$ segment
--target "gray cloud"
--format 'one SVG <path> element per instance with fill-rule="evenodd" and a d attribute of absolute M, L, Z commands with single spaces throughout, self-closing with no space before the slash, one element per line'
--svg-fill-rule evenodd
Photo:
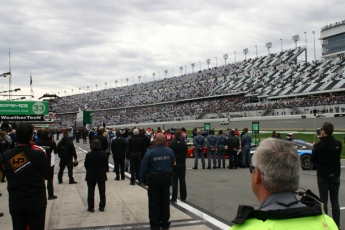
<path fill-rule="evenodd" d="M 164 76 L 164 70 L 169 70 L 169 78 L 173 70 L 175 76 L 180 73 L 179 67 L 187 68 L 187 72 L 191 72 L 191 62 L 196 64 L 195 70 L 199 69 L 199 60 L 203 69 L 206 68 L 205 60 L 211 58 L 211 68 L 216 64 L 220 65 L 224 63 L 223 54 L 229 54 L 228 62 L 234 62 L 234 50 L 237 61 L 244 60 L 243 48 L 249 48 L 248 57 L 255 57 L 255 45 L 257 45 L 259 56 L 267 54 L 265 42 L 273 42 L 272 52 L 280 52 L 280 38 L 283 38 L 284 50 L 294 47 L 292 35 L 299 34 L 301 38 L 298 45 L 304 45 L 304 30 L 308 34 L 308 60 L 313 59 L 313 38 L 312 31 L 316 31 L 316 55 L 320 58 L 321 48 L 318 39 L 320 29 L 327 24 L 343 20 L 344 0 L 335 0 L 331 2 L 325 0 L 289 1 L 274 1 L 270 0 L 258 1 L 246 0 L 228 1 L 224 0 L 206 1 L 163 1 L 159 0 L 143 1 L 136 0 L 106 1 L 48 1 L 36 0 L 26 3 L 18 0 L 10 1 L 0 0 L 2 8 L 1 13 L 0 29 L 3 33 L 0 37 L 0 73 L 8 71 L 8 49 L 11 48 L 11 55 L 13 79 L 12 80 L 13 88 L 21 87 L 23 92 L 30 93 L 29 80 L 30 72 L 33 77 L 33 87 L 36 99 L 45 93 L 60 93 L 64 95 L 65 90 L 70 94 L 72 88 L 75 94 L 80 88 L 85 90 L 89 85 L 89 90 L 97 84 L 103 89 L 105 81 L 114 86 L 116 81 L 125 83 L 125 77 L 138 82 L 137 76 L 146 76 L 147 81 L 152 80 L 152 72 L 158 77 L 158 70 Z M 5 91 L 8 87 L 8 79 L 0 79 Z"/>

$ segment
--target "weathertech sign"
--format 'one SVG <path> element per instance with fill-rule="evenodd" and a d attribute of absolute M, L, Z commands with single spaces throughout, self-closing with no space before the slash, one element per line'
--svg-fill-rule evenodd
<path fill-rule="evenodd" d="M 8 115 L 0 115 L 0 121 L 45 121 L 45 116 L 41 115 L 32 115 L 34 116 L 26 115 L 28 116 L 22 115 L 12 115 L 14 116 Z M 49 114 L 48 117 L 50 117 Z"/>

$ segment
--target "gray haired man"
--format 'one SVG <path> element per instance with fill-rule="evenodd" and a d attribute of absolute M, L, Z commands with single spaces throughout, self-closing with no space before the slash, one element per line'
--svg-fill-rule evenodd
<path fill-rule="evenodd" d="M 247 229 L 298 229 L 302 226 L 306 229 L 337 229 L 335 222 L 328 216 L 324 212 L 322 207 L 319 203 L 307 205 L 296 199 L 294 192 L 298 190 L 301 170 L 301 164 L 300 159 L 296 150 L 291 143 L 286 141 L 272 138 L 268 138 L 260 144 L 253 156 L 250 168 L 251 180 L 251 184 L 253 192 L 261 204 L 258 211 L 252 207 L 240 205 L 236 218 L 231 222 L 236 223 L 230 230 Z"/>

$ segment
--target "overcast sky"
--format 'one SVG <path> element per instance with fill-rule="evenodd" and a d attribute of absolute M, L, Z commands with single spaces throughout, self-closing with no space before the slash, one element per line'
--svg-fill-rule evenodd
<path fill-rule="evenodd" d="M 127 85 L 126 78 L 130 78 L 128 84 L 138 83 L 138 75 L 142 82 L 152 81 L 152 73 L 156 73 L 156 78 L 165 76 L 164 70 L 168 70 L 168 77 L 180 75 L 179 67 L 183 65 L 183 74 L 187 66 L 187 73 L 192 72 L 191 64 L 195 63 L 195 70 L 200 70 L 199 61 L 202 69 L 207 68 L 206 59 L 211 59 L 210 68 L 218 65 L 224 65 L 223 53 L 229 55 L 227 62 L 235 62 L 235 51 L 237 61 L 244 60 L 243 48 L 249 48 L 248 58 L 255 57 L 255 45 L 257 45 L 258 55 L 267 55 L 266 42 L 272 42 L 271 54 L 281 51 L 281 38 L 283 42 L 283 49 L 295 48 L 292 35 L 300 35 L 299 47 L 305 45 L 305 32 L 307 32 L 308 56 L 310 62 L 314 57 L 314 39 L 312 31 L 316 31 L 316 59 L 321 57 L 321 46 L 318 40 L 321 27 L 345 19 L 345 0 L 291 0 L 287 1 L 269 0 L 215 0 L 181 1 L 147 0 L 112 0 L 92 1 L 74 0 L 24 1 L 14 0 L 8 1 L 0 0 L 0 33 L 0 74 L 9 71 L 9 48 L 11 48 L 12 88 L 22 88 L 21 92 L 13 93 L 13 98 L 30 94 L 30 73 L 33 80 L 32 86 L 36 100 L 45 93 L 55 93 L 61 96 L 78 93 L 87 91 L 96 90 L 95 84 L 99 84 L 97 90 L 116 86 L 114 81 L 118 81 L 117 86 Z M 9 78 L 0 78 L 1 91 L 9 89 Z"/>

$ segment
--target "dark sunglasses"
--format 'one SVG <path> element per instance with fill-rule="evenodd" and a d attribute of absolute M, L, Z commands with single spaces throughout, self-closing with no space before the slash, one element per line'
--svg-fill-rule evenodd
<path fill-rule="evenodd" d="M 252 174 L 252 172 L 257 168 L 251 164 L 249 168 L 250 174 Z"/>

